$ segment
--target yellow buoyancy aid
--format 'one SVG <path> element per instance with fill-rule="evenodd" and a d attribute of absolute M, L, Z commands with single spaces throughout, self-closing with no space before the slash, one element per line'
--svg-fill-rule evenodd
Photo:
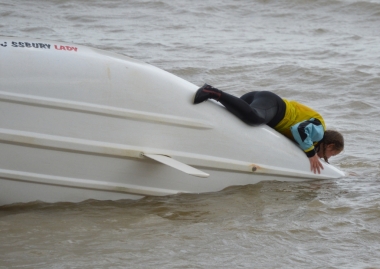
<path fill-rule="evenodd" d="M 290 139 L 294 140 L 290 128 L 294 125 L 300 122 L 308 120 L 312 118 L 317 119 L 321 122 L 324 130 L 326 130 L 325 123 L 321 115 L 314 110 L 302 104 L 295 101 L 290 101 L 286 99 L 283 99 L 286 105 L 286 108 L 284 118 L 273 128 Z"/>

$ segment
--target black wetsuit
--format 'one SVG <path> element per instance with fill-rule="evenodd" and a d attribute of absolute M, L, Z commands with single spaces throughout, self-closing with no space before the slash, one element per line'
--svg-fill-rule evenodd
<path fill-rule="evenodd" d="M 224 92 L 222 92 L 221 96 L 218 101 L 226 107 L 226 109 L 232 113 L 246 123 L 250 125 L 265 124 L 273 128 L 284 118 L 286 107 L 286 105 L 282 98 L 271 92 L 267 91 L 254 91 L 245 94 L 239 98 Z"/>
<path fill-rule="evenodd" d="M 298 143 L 301 149 L 305 152 L 308 157 L 313 157 L 316 153 L 314 146 L 315 143 L 321 141 L 323 138 L 325 127 L 324 121 L 320 114 L 308 107 L 294 101 L 288 101 L 281 98 L 272 92 L 266 91 L 254 91 L 243 95 L 239 98 L 222 91 L 218 101 L 221 103 L 232 113 L 249 125 L 265 124 Z M 287 110 L 287 105 L 290 108 Z"/>

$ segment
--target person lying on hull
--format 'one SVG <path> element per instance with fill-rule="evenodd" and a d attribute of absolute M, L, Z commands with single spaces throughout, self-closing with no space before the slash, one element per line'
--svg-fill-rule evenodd
<path fill-rule="evenodd" d="M 197 90 L 194 99 L 194 104 L 198 104 L 209 99 L 213 99 L 224 105 L 228 111 L 232 113 L 244 122 L 250 125 L 265 124 L 279 132 L 297 143 L 309 158 L 311 171 L 320 173 L 323 166 L 319 159 L 323 157 L 328 164 L 328 158 L 339 154 L 344 148 L 344 140 L 342 134 L 333 130 L 326 130 L 325 123 L 321 115 L 312 109 L 298 102 L 280 98 L 278 95 L 268 91 L 254 91 L 244 94 L 240 98 L 222 91 L 210 85 L 206 84 Z"/>

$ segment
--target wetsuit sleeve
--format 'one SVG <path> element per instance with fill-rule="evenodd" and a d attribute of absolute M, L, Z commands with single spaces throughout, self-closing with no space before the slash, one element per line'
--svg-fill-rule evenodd
<path fill-rule="evenodd" d="M 320 121 L 312 118 L 312 119 L 295 124 L 291 128 L 291 132 L 295 140 L 306 154 L 309 158 L 314 156 L 316 153 L 314 147 L 314 142 L 318 142 L 318 141 L 322 140 L 324 133 L 324 129 Z"/>

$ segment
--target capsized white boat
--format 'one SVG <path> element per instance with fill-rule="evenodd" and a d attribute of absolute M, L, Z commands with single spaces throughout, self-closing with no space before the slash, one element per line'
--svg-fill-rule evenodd
<path fill-rule="evenodd" d="M 38 200 L 48 202 L 66 201 L 77 202 L 89 199 L 111 200 L 120 199 L 136 199 L 148 195 L 167 195 L 179 193 L 197 193 L 218 191 L 232 185 L 254 184 L 264 180 L 297 181 L 339 178 L 345 176 L 342 171 L 325 162 L 322 174 L 312 173 L 306 156 L 294 143 L 267 126 L 250 127 L 236 118 L 216 102 L 210 101 L 197 105 L 192 104 L 194 94 L 198 87 L 174 75 L 153 66 L 127 57 L 88 47 L 59 42 L 8 37 L 0 37 L 0 205 Z"/>

